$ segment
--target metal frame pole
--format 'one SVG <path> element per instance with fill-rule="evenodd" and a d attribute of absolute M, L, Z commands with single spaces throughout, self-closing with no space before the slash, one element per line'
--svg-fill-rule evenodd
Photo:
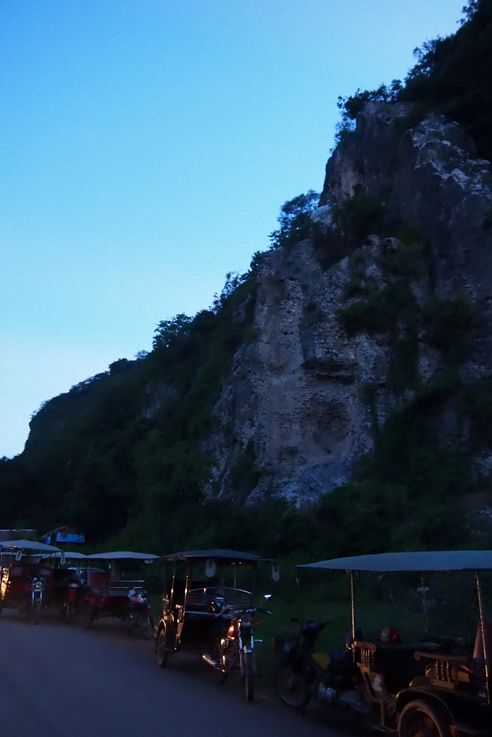
<path fill-rule="evenodd" d="M 489 654 L 486 640 L 485 623 L 484 610 L 481 585 L 479 570 L 475 572 L 475 573 L 479 611 L 479 621 L 482 643 L 482 649 L 484 660 L 485 683 L 485 687 L 487 699 L 487 704 L 491 705 L 490 679 L 489 664 Z"/>

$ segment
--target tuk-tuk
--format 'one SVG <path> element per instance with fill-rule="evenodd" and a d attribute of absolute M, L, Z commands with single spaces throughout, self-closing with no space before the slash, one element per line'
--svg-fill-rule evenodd
<path fill-rule="evenodd" d="M 112 617 L 121 620 L 127 627 L 129 631 L 140 634 L 146 639 L 151 639 L 153 632 L 153 623 L 143 579 L 131 577 L 120 569 L 124 560 L 131 566 L 153 563 L 159 556 L 147 553 L 128 551 L 111 551 L 87 556 L 85 572 L 81 569 L 82 588 L 80 594 L 80 610 L 86 627 L 90 629 L 97 618 L 104 617 Z"/>
<path fill-rule="evenodd" d="M 220 549 L 210 549 L 178 552 L 165 557 L 165 584 L 161 619 L 158 625 L 155 649 L 158 667 L 166 667 L 170 656 L 184 650 L 197 650 L 204 660 L 217 670 L 220 681 L 224 680 L 232 669 L 237 667 L 243 678 L 247 700 L 251 701 L 253 696 L 255 668 L 253 631 L 254 593 L 256 586 L 256 572 L 260 557 L 251 553 Z"/>
<path fill-rule="evenodd" d="M 0 557 L 0 613 L 4 607 L 12 607 L 29 614 L 33 623 L 38 624 L 42 612 L 46 605 L 46 597 L 52 585 L 52 567 L 48 561 L 48 556 L 59 552 L 59 548 L 34 541 L 24 540 L 11 540 L 2 542 Z"/>
<path fill-rule="evenodd" d="M 491 669 L 492 665 L 492 620 L 486 618 L 485 612 L 481 572 L 492 570 L 492 551 L 427 551 L 429 552 L 388 553 L 333 559 L 304 565 L 299 568 L 347 571 L 350 578 L 351 602 L 351 652 L 359 677 L 355 687 L 358 699 L 363 699 L 371 706 L 380 730 L 395 733 L 402 737 L 492 737 Z M 473 650 L 468 653 L 459 652 L 451 639 L 437 636 L 426 636 L 419 642 L 403 642 L 398 636 L 376 641 L 366 640 L 356 626 L 354 573 L 364 571 L 382 574 L 391 572 L 410 573 L 468 571 L 474 574 L 478 614 L 477 631 Z M 350 704 L 350 699 L 330 688 L 332 703 Z"/>
<path fill-rule="evenodd" d="M 47 601 L 48 608 L 57 610 L 67 623 L 71 623 L 74 616 L 79 613 L 82 587 L 82 578 L 81 571 L 86 571 L 81 566 L 82 561 L 86 560 L 87 556 L 77 551 L 63 551 L 52 556 L 53 564 L 52 583 Z"/>

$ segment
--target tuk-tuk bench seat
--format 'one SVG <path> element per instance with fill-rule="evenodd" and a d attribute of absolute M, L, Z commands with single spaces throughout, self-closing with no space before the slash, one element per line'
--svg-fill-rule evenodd
<path fill-rule="evenodd" d="M 477 630 L 473 652 L 471 655 L 457 655 L 445 652 L 433 653 L 419 651 L 415 652 L 415 659 L 424 661 L 425 666 L 425 675 L 433 684 L 443 688 L 453 689 L 458 688 L 467 688 L 472 683 L 484 685 L 486 672 L 483 648 L 481 627 L 479 623 Z M 489 661 L 492 659 L 492 622 L 487 620 L 484 624 L 485 646 Z"/>
<path fill-rule="evenodd" d="M 186 599 L 186 609 L 185 618 L 192 618 L 195 614 L 199 618 L 206 614 L 213 619 L 215 615 L 211 608 L 213 603 L 220 594 L 220 589 L 217 587 L 204 587 L 202 588 L 192 589 L 188 591 Z"/>
<path fill-rule="evenodd" d="M 431 642 L 385 643 L 357 642 L 356 648 L 359 652 L 357 665 L 367 680 L 370 690 L 376 700 L 380 699 L 383 694 L 395 694 L 410 683 L 413 679 L 424 674 L 425 670 L 425 665 L 417 660 L 415 656 L 416 651 L 428 653 L 432 658 L 438 646 Z"/>

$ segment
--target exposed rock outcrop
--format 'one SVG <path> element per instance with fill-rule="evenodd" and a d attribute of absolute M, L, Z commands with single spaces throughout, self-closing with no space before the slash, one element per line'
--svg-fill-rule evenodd
<path fill-rule="evenodd" d="M 388 285 L 388 277 L 381 265 L 388 255 L 404 247 L 396 231 L 411 230 L 425 246 L 428 261 L 406 279 L 418 310 L 431 299 L 453 299 L 461 295 L 474 305 L 478 321 L 471 349 L 460 370 L 466 382 L 492 372 L 492 180 L 490 163 L 476 158 L 474 148 L 458 125 L 436 115 L 408 128 L 411 110 L 408 106 L 369 103 L 359 117 L 355 131 L 343 137 L 327 164 L 327 176 L 319 207 L 313 214 L 314 225 L 324 235 L 336 232 L 336 212 L 355 195 L 361 193 L 383 207 L 388 222 L 395 223 L 395 233 L 376 233 L 353 245 L 347 255 L 327 269 L 322 267 L 314 240 L 306 240 L 289 249 L 274 250 L 265 255 L 257 274 L 257 300 L 254 321 L 257 339 L 239 349 L 234 358 L 232 370 L 214 411 L 216 428 L 206 445 L 216 463 L 208 492 L 220 495 L 240 488 L 249 500 L 276 494 L 304 505 L 347 479 L 356 459 L 372 448 L 374 423 L 383 424 L 389 412 L 409 399 L 413 391 L 395 392 L 387 380 L 391 349 L 387 337 L 380 331 L 361 331 L 351 335 L 342 327 L 339 311 L 353 302 L 354 262 L 358 279 L 376 291 Z M 441 368 L 439 353 L 418 334 L 416 346 L 419 381 L 428 383 Z M 453 435 L 454 419 L 440 419 L 441 432 Z M 394 318 L 396 334 L 404 328 L 398 316 Z M 368 403 L 364 390 L 371 386 L 373 403 Z"/>

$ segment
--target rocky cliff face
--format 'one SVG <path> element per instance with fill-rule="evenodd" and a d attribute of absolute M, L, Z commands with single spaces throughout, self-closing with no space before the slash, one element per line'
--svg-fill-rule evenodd
<path fill-rule="evenodd" d="M 236 353 L 228 380 L 214 410 L 215 432 L 206 445 L 216 464 L 208 492 L 219 495 L 240 490 L 248 500 L 280 495 L 303 505 L 348 479 L 355 461 L 373 447 L 375 425 L 380 427 L 391 412 L 412 399 L 417 387 L 430 383 L 445 369 L 446 346 L 430 339 L 425 317 L 429 304 L 450 304 L 459 298 L 473 307 L 473 339 L 456 368 L 465 383 L 490 374 L 492 366 L 492 182 L 490 163 L 476 158 L 473 145 L 457 125 L 436 115 L 410 127 L 411 109 L 406 106 L 369 103 L 359 117 L 355 131 L 344 136 L 328 162 L 326 180 L 319 208 L 313 215 L 315 237 L 265 254 L 257 273 L 257 298 L 254 319 L 256 339 Z M 377 205 L 384 215 L 382 227 L 344 246 L 346 254 L 326 268 L 332 246 L 335 254 L 344 238 L 340 228 L 340 212 L 360 197 Z M 434 422 L 445 442 L 459 444 L 467 434 L 466 424 L 450 404 Z M 415 360 L 415 376 L 405 384 L 398 379 L 408 369 L 395 363 L 395 351 L 410 345 L 410 362 Z M 382 324 L 364 324 L 375 304 L 392 296 L 393 302 Z M 363 327 L 349 326 L 355 304 Z M 457 337 L 449 333 L 450 347 Z"/>

